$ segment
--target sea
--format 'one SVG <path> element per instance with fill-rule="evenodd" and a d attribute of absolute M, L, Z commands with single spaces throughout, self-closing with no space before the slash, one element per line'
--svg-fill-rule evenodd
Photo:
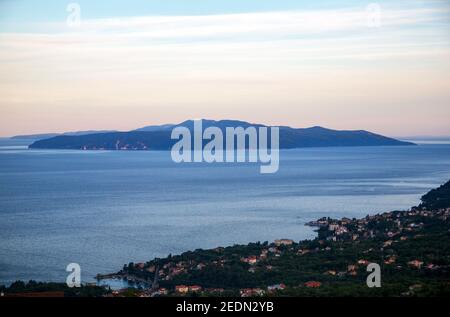
<path fill-rule="evenodd" d="M 170 152 L 122 151 L 31 150 L 27 148 L 29 140 L 0 139 L 0 284 L 9 284 L 17 280 L 29 280 L 65 282 L 67 275 L 66 268 L 69 263 L 80 264 L 82 283 L 95 282 L 96 274 L 116 272 L 129 262 L 144 262 L 155 258 L 197 249 L 287 238 L 295 240 L 311 239 L 317 236 L 312 227 L 304 226 L 306 222 L 323 217 L 358 217 L 395 210 L 407 209 L 418 204 L 422 195 L 450 179 L 450 142 L 438 144 L 422 143 L 416 146 L 362 147 L 338 147 L 285 150 L 280 151 L 280 170 L 274 174 L 260 174 L 260 163 L 194 163 L 176 164 L 171 159 Z"/>

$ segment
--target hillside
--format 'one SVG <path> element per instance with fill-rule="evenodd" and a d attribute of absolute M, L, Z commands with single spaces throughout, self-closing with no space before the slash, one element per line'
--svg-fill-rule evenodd
<path fill-rule="evenodd" d="M 30 148 L 49 149 L 72 149 L 95 150 L 170 150 L 176 140 L 171 140 L 170 136 L 173 128 L 180 126 L 186 127 L 193 131 L 193 121 L 191 120 L 175 125 L 151 126 L 128 132 L 121 132 L 99 133 L 80 135 L 63 135 L 37 141 L 30 145 Z M 287 149 L 309 147 L 352 146 L 389 146 L 412 145 L 414 143 L 404 142 L 366 131 L 340 131 L 317 127 L 299 129 L 288 127 L 280 127 L 280 149 Z M 218 127 L 224 132 L 227 127 L 241 127 L 246 128 L 250 126 L 261 127 L 265 125 L 257 124 L 251 124 L 247 122 L 231 120 L 213 121 L 215 120 L 203 120 L 203 129 L 213 126 Z"/>
<path fill-rule="evenodd" d="M 170 295 L 174 296 L 198 294 L 205 296 L 217 295 L 228 296 L 429 296 L 450 296 L 450 193 L 441 189 L 448 188 L 448 184 L 423 196 L 424 202 L 446 202 L 433 209 L 415 208 L 405 211 L 396 211 L 370 216 L 360 219 L 339 219 L 323 218 L 310 224 L 318 227 L 318 237 L 313 240 L 295 241 L 288 239 L 282 239 L 272 242 L 254 243 L 204 250 L 189 251 L 180 255 L 157 258 L 144 263 L 129 263 L 119 272 L 108 277 L 122 278 L 132 281 L 149 285 L 148 290 L 135 290 L 138 294 L 143 296 Z M 371 262 L 381 266 L 381 287 L 370 288 L 366 285 L 367 267 Z M 150 287 L 155 281 L 155 273 L 158 277 L 156 286 Z"/>
<path fill-rule="evenodd" d="M 433 209 L 446 208 L 450 207 L 450 181 L 449 181 L 438 188 L 432 190 L 426 194 L 421 198 L 422 202 L 419 206 L 419 208 L 428 209 Z"/>

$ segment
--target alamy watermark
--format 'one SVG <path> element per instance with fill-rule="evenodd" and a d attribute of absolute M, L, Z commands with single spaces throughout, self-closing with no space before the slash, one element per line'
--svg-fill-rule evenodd
<path fill-rule="evenodd" d="M 67 286 L 71 288 L 76 287 L 81 287 L 81 268 L 79 264 L 77 263 L 71 263 L 67 265 L 66 270 L 66 271 L 71 273 L 67 276 L 66 281 Z"/>
<path fill-rule="evenodd" d="M 377 28 L 381 27 L 381 5 L 377 3 L 371 3 L 366 7 L 367 17 L 367 27 L 370 28 Z"/>
<path fill-rule="evenodd" d="M 69 3 L 66 8 L 66 12 L 68 12 L 69 13 L 66 20 L 66 23 L 68 27 L 72 28 L 81 26 L 81 6 L 77 3 L 73 2 L 75 3 Z"/>
<path fill-rule="evenodd" d="M 381 268 L 379 264 L 375 263 L 370 263 L 367 267 L 367 272 L 371 272 L 368 276 L 366 280 L 366 283 L 369 288 L 374 288 L 374 287 L 378 288 L 381 287 Z"/>
<path fill-rule="evenodd" d="M 187 127 L 179 126 L 175 127 L 172 131 L 171 138 L 179 141 L 174 144 L 171 151 L 172 160 L 177 163 L 202 162 L 212 163 L 216 162 L 239 163 L 249 162 L 254 163 L 261 162 L 260 171 L 263 174 L 276 173 L 279 169 L 279 128 L 261 126 L 257 127 L 251 126 L 245 128 L 241 127 L 230 127 L 222 128 L 211 126 L 203 130 L 202 120 L 194 120 L 193 131 Z"/>

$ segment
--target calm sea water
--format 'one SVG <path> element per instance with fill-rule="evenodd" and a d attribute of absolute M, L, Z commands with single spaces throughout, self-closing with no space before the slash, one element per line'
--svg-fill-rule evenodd
<path fill-rule="evenodd" d="M 0 140 L 0 283 L 9 283 L 15 280 L 65 281 L 67 263 L 78 262 L 82 269 L 82 281 L 90 282 L 96 274 L 116 271 L 130 261 L 138 262 L 198 248 L 206 248 L 282 238 L 302 239 L 314 237 L 314 232 L 303 223 L 323 216 L 340 217 L 360 217 L 374 213 L 407 208 L 418 203 L 421 195 L 450 178 L 450 144 L 390 147 L 323 148 L 290 150 L 282 151 L 279 173 L 271 175 L 260 175 L 258 164 L 199 164 L 177 165 L 171 161 L 169 152 L 104 152 L 47 150 L 29 150 L 17 141 Z"/>

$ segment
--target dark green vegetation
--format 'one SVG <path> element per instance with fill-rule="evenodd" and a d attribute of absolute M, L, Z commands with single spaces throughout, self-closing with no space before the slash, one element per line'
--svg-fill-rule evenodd
<path fill-rule="evenodd" d="M 422 204 L 418 207 L 426 209 L 432 209 L 447 208 L 450 204 L 450 181 L 436 189 L 431 190 L 431 191 L 422 197 Z"/>
<path fill-rule="evenodd" d="M 8 287 L 0 286 L 0 292 L 7 296 L 20 296 L 41 297 L 45 296 L 52 297 L 58 296 L 71 297 L 98 297 L 107 294 L 109 291 L 103 287 L 93 286 L 83 286 L 79 288 L 69 288 L 66 284 L 60 283 L 45 283 L 33 281 L 26 282 L 18 281 L 13 283 Z"/>
<path fill-rule="evenodd" d="M 193 121 L 189 120 L 177 125 L 172 125 L 152 126 L 128 132 L 121 132 L 101 133 L 77 135 L 62 135 L 37 141 L 30 145 L 30 148 L 63 149 L 112 150 L 170 150 L 177 140 L 171 140 L 171 132 L 174 127 L 181 126 L 186 127 L 193 131 Z M 318 127 L 299 129 L 287 127 L 280 127 L 280 149 L 287 149 L 309 147 L 350 146 L 373 146 L 412 145 L 412 143 L 400 141 L 365 131 L 339 131 Z M 258 128 L 265 126 L 258 124 L 251 124 L 247 122 L 231 120 L 213 121 L 215 120 L 203 120 L 203 129 L 213 126 L 220 128 L 225 136 L 226 127 L 240 127 L 247 128 L 251 126 Z"/>

